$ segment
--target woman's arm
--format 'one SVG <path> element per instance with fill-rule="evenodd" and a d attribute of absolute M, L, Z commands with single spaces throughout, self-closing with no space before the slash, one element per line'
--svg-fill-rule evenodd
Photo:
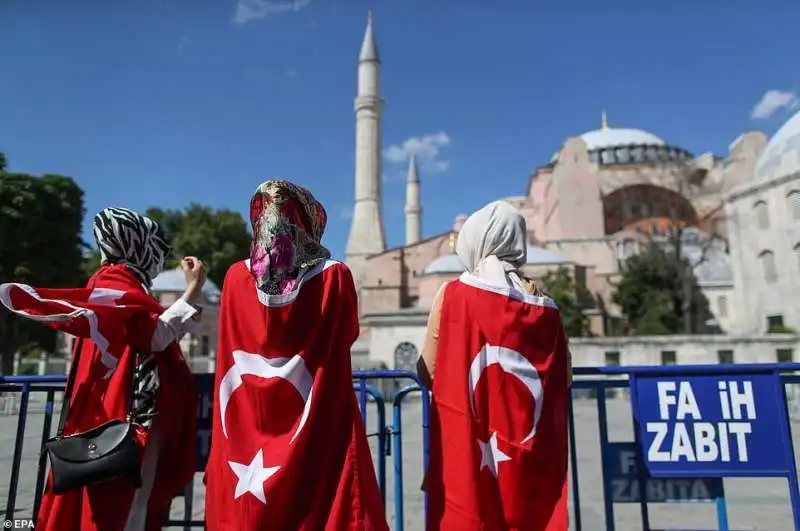
<path fill-rule="evenodd" d="M 425 338 L 421 354 L 417 362 L 417 369 L 418 375 L 423 385 L 429 389 L 432 389 L 438 345 L 442 303 L 443 303 L 445 284 L 440 288 L 435 297 L 431 308 L 428 320 Z"/>
<path fill-rule="evenodd" d="M 173 342 L 179 342 L 186 333 L 192 333 L 198 331 L 201 313 L 201 309 L 195 306 L 182 297 L 176 301 L 157 318 L 150 343 L 150 351 L 155 352 L 159 352 L 165 349 Z"/>
<path fill-rule="evenodd" d="M 187 280 L 187 287 L 182 296 L 171 305 L 160 315 L 142 315 L 129 326 L 129 333 L 132 345 L 139 349 L 154 352 L 164 351 L 171 343 L 180 341 L 186 333 L 195 332 L 199 329 L 199 325 L 202 309 L 195 305 L 196 301 L 200 298 L 202 287 L 205 281 L 205 273 L 203 263 L 192 256 L 183 259 L 181 266 Z"/>

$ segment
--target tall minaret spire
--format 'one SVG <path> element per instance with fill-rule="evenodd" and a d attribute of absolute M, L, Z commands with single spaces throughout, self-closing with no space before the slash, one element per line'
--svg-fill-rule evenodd
<path fill-rule="evenodd" d="M 411 245 L 420 241 L 421 237 L 421 216 L 420 191 L 420 181 L 415 158 L 413 154 L 410 158 L 406 184 L 405 224 L 406 245 Z"/>
<path fill-rule="evenodd" d="M 382 198 L 381 187 L 381 122 L 383 101 L 380 97 L 380 61 L 373 28 L 372 15 L 370 11 L 367 20 L 367 24 L 360 52 L 358 66 L 358 92 L 355 101 L 356 133 L 355 172 L 355 201 L 351 226 L 346 251 L 346 261 L 352 270 L 357 288 L 362 284 L 367 256 L 385 251 L 386 246 L 381 207 Z"/>

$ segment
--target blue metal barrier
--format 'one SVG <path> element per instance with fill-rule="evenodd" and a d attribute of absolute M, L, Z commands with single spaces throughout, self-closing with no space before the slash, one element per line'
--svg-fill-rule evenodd
<path fill-rule="evenodd" d="M 428 468 L 429 450 L 429 395 L 420 382 L 417 375 L 410 371 L 384 370 L 355 370 L 353 375 L 359 395 L 359 402 L 362 419 L 366 423 L 366 403 L 369 386 L 365 383 L 369 380 L 386 380 L 393 381 L 405 379 L 410 380 L 412 384 L 402 388 L 390 397 L 393 405 L 393 417 L 392 424 L 386 433 L 391 434 L 391 444 L 384 447 L 393 451 L 395 525 L 394 530 L 403 531 L 404 527 L 403 471 L 402 448 L 402 419 L 401 410 L 404 399 L 412 392 L 420 391 L 422 404 L 423 473 Z M 390 453 L 381 453 L 379 441 L 379 461 L 378 470 L 379 482 L 385 505 L 385 459 Z M 379 412 L 378 427 L 385 426 L 385 418 Z M 427 493 L 424 493 L 424 508 L 427 512 Z"/>
<path fill-rule="evenodd" d="M 725 531 L 728 526 L 722 478 L 731 476 L 730 470 L 716 471 L 706 466 L 704 475 L 695 474 L 695 469 L 669 470 L 670 465 L 651 461 L 647 455 L 647 421 L 661 405 L 647 398 L 648 385 L 673 385 L 668 382 L 701 380 L 695 383 L 700 399 L 721 377 L 734 382 L 771 374 L 775 376 L 777 396 L 785 403 L 784 384 L 800 384 L 800 375 L 780 373 L 800 371 L 800 364 L 703 365 L 656 367 L 651 366 L 574 368 L 573 397 L 569 404 L 569 439 L 572 488 L 573 530 L 581 531 L 583 526 L 579 488 L 578 446 L 576 441 L 574 412 L 575 394 L 592 393 L 597 405 L 603 484 L 605 529 L 615 530 L 614 503 L 636 503 L 640 504 L 643 530 L 651 531 L 647 503 L 687 501 L 703 501 L 716 503 L 719 529 Z M 386 458 L 392 456 L 395 515 L 394 529 L 402 531 L 404 520 L 403 489 L 402 406 L 409 393 L 421 390 L 423 468 L 427 470 L 429 455 L 429 397 L 414 373 L 408 371 L 372 370 L 353 372 L 354 386 L 363 419 L 366 423 L 370 403 L 374 403 L 377 415 L 374 431 L 370 430 L 368 437 L 376 437 L 377 447 L 376 471 L 384 504 L 386 500 Z M 19 409 L 5 517 L 12 520 L 15 512 L 24 437 L 31 393 L 45 393 L 44 421 L 41 436 L 42 442 L 50 437 L 56 392 L 62 393 L 65 379 L 62 375 L 0 377 L 0 392 L 19 393 Z M 627 443 L 610 443 L 607 413 L 607 393 L 611 390 L 631 388 L 631 404 L 635 438 Z M 794 455 L 781 461 L 780 469 L 759 470 L 732 475 L 751 477 L 787 477 L 796 529 L 800 530 L 799 515 L 800 504 Z M 38 514 L 46 473 L 46 456 L 38 458 L 37 480 L 32 516 Z M 791 434 L 787 412 L 784 406 L 774 417 L 783 445 L 791 448 Z M 191 492 L 187 492 L 184 520 L 166 522 L 169 526 L 202 527 L 204 522 L 191 520 Z M 411 384 L 392 393 L 384 393 L 367 382 L 407 380 Z M 681 492 L 679 484 L 698 486 L 702 494 Z M 385 406 L 391 400 L 393 411 L 391 422 L 387 423 Z M 634 486 L 621 497 L 618 491 L 621 485 Z M 768 395 L 757 391 L 759 400 Z M 627 469 L 628 475 L 622 474 L 619 467 Z M 424 500 L 427 510 L 427 494 Z"/>

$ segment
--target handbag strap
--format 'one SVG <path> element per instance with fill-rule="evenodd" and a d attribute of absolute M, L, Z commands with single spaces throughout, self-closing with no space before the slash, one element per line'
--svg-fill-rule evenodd
<path fill-rule="evenodd" d="M 57 439 L 62 437 L 65 423 L 68 412 L 77 371 L 80 355 L 83 345 L 84 338 L 79 338 L 75 349 L 74 350 L 67 382 L 64 392 L 60 416 L 56 435 Z"/>
<path fill-rule="evenodd" d="M 79 338 L 76 347 L 74 351 L 66 386 L 64 392 L 59 422 L 56 434 L 56 438 L 62 438 L 66 419 L 70 408 L 70 404 L 78 367 L 81 351 L 83 347 L 84 338 Z M 128 396 L 127 415 L 133 410 L 134 398 L 136 391 L 137 378 L 136 377 L 136 360 L 139 356 L 139 352 L 134 350 L 129 353 L 129 363 L 131 370 L 132 385 Z M 130 421 L 127 417 L 125 421 Z M 91 287 L 94 288 L 94 282 Z"/>

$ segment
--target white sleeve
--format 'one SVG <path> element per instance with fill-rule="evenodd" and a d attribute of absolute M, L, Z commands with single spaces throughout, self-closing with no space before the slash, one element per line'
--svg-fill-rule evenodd
<path fill-rule="evenodd" d="M 151 351 L 156 352 L 164 351 L 170 343 L 180 341 L 183 336 L 188 332 L 196 332 L 199 327 L 199 322 L 192 319 L 199 311 L 181 297 L 168 308 L 161 314 L 156 322 L 156 327 L 151 342 Z"/>

